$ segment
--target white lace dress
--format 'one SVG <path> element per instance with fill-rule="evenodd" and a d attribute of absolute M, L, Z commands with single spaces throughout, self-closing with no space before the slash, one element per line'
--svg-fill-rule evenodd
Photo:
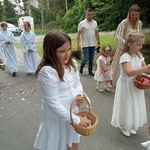
<path fill-rule="evenodd" d="M 97 69 L 94 76 L 94 80 L 101 82 L 106 81 L 106 78 L 104 77 L 104 73 L 101 68 L 100 65 L 100 61 L 103 61 L 104 65 L 104 68 L 107 70 L 111 69 L 110 66 L 105 65 L 112 60 L 111 59 L 110 57 L 105 57 L 102 55 L 100 55 L 96 61 L 97 67 Z"/>
<path fill-rule="evenodd" d="M 147 121 L 146 108 L 145 99 L 144 90 L 141 90 L 135 87 L 133 80 L 133 77 L 128 77 L 124 71 L 123 68 L 122 63 L 125 62 L 130 62 L 132 67 L 132 69 L 139 68 L 142 66 L 142 61 L 144 60 L 143 56 L 142 58 L 135 57 L 137 58 L 131 58 L 131 56 L 127 53 L 126 53 L 122 55 L 120 59 L 120 69 L 121 73 L 119 78 L 117 82 L 114 100 L 113 110 L 111 124 L 113 125 L 111 126 L 117 127 L 121 126 L 129 130 L 129 129 L 133 129 L 138 130 L 138 128 L 143 126 Z"/>

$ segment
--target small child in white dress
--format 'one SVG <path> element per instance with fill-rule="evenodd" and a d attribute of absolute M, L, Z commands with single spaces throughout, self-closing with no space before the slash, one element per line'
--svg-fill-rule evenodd
<path fill-rule="evenodd" d="M 110 92 L 112 87 L 113 87 L 111 83 L 112 83 L 112 78 L 111 63 L 111 59 L 110 57 L 112 49 L 110 45 L 107 45 L 103 47 L 101 52 L 100 55 L 96 61 L 97 67 L 97 69 L 94 76 L 94 80 L 96 80 L 97 81 L 96 90 L 102 92 L 105 90 Z"/>
<path fill-rule="evenodd" d="M 112 116 L 111 125 L 115 127 L 119 127 L 123 135 L 127 136 L 128 137 L 132 134 L 136 134 L 139 127 L 141 127 L 145 124 L 147 123 L 147 119 L 146 106 L 145 99 L 144 90 L 138 89 L 134 84 L 133 78 L 138 75 L 142 73 L 146 73 L 149 74 L 150 72 L 150 65 L 146 65 L 144 58 L 140 52 L 141 49 L 144 42 L 144 36 L 139 32 L 132 32 L 134 33 L 129 33 L 125 42 L 122 53 L 119 63 L 120 67 L 120 74 L 119 78 L 117 82 L 115 95 L 114 98 L 114 102 Z"/>

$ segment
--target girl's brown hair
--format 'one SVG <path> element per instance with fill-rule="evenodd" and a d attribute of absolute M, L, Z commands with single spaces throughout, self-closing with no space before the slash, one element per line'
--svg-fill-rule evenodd
<path fill-rule="evenodd" d="M 25 25 L 26 23 L 31 31 L 31 24 L 29 22 L 25 21 L 24 23 Z"/>
<path fill-rule="evenodd" d="M 144 35 L 140 32 L 130 32 L 127 36 L 127 38 L 126 38 L 122 52 L 123 55 L 126 51 L 127 52 L 130 54 L 129 48 L 128 44 L 130 43 L 134 43 L 136 41 L 140 39 L 144 39 Z M 142 54 L 139 52 L 136 53 L 136 54 L 139 58 L 142 57 Z"/>
<path fill-rule="evenodd" d="M 71 45 L 71 38 L 65 33 L 61 31 L 54 29 L 56 30 L 53 30 L 46 34 L 45 38 L 44 36 L 43 47 L 43 57 L 36 71 L 35 76 L 37 77 L 41 68 L 45 66 L 50 66 L 54 68 L 54 70 L 55 68 L 61 81 L 63 81 L 64 71 L 64 70 L 60 62 L 57 57 L 56 53 L 58 48 L 62 46 L 65 42 L 69 41 Z M 71 57 L 71 55 L 68 62 L 66 65 L 71 69 L 70 67 L 72 66 L 76 72 L 76 68 Z"/>
<path fill-rule="evenodd" d="M 7 22 L 3 22 L 5 21 L 1 22 L 1 27 L 5 26 L 9 26 L 7 24 Z"/>

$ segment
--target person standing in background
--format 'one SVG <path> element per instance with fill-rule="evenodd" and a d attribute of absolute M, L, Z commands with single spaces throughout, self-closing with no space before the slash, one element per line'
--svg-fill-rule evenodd
<path fill-rule="evenodd" d="M 18 72 L 18 65 L 15 51 L 14 46 L 16 43 L 16 41 L 12 32 L 8 31 L 7 28 L 8 27 L 6 22 L 2 22 L 1 25 L 2 31 L 0 33 L 0 43 L 1 47 L 4 51 L 4 53 L 7 59 L 7 66 L 9 70 L 13 77 L 17 76 L 16 75 L 17 70 Z"/>
<path fill-rule="evenodd" d="M 140 9 L 138 5 L 136 4 L 132 5 L 129 9 L 128 14 L 126 19 L 125 19 L 119 24 L 115 33 L 115 36 L 117 44 L 117 48 L 113 58 L 112 65 L 112 71 L 114 72 L 113 77 L 113 85 L 116 85 L 118 79 L 120 74 L 119 65 L 120 53 L 121 55 L 123 45 L 125 41 L 126 37 L 126 35 L 130 32 L 141 31 L 142 29 L 142 22 L 139 20 L 140 16 Z"/>
<path fill-rule="evenodd" d="M 95 37 L 97 42 L 97 47 L 100 47 L 100 39 L 98 29 L 98 25 L 96 21 L 94 20 L 93 19 L 94 13 L 92 9 L 90 8 L 89 7 L 86 11 L 86 18 L 80 22 L 78 26 L 77 39 L 77 49 L 80 50 L 81 50 L 80 41 L 80 36 L 82 36 L 82 43 L 83 53 L 84 57 L 79 70 L 82 75 L 83 73 L 83 69 L 87 62 L 89 62 L 88 69 L 89 74 L 90 76 L 94 76 L 94 73 L 92 72 L 93 68 L 93 62 L 95 51 L 95 45 L 96 47 L 95 41 Z"/>
<path fill-rule="evenodd" d="M 35 73 L 36 70 L 39 63 L 39 62 L 36 51 L 36 45 L 35 34 L 34 34 L 32 30 L 31 32 L 31 26 L 29 22 L 24 22 L 23 28 L 24 26 L 24 30 L 21 34 L 21 40 L 20 42 L 22 47 L 24 59 L 25 71 L 28 73 Z"/>
<path fill-rule="evenodd" d="M 110 92 L 112 88 L 113 90 L 113 85 L 111 84 L 112 82 L 112 78 L 111 63 L 111 57 L 110 57 L 112 49 L 110 45 L 105 45 L 102 49 L 100 55 L 96 61 L 97 67 L 97 69 L 94 76 L 94 80 L 96 80 L 97 81 L 96 90 L 102 92 L 105 90 L 109 92 Z"/>

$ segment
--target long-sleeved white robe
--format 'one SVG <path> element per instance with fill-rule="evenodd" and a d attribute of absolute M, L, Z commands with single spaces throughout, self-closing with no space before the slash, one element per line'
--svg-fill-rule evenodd
<path fill-rule="evenodd" d="M 7 59 L 7 66 L 10 72 L 10 73 L 17 72 L 18 70 L 18 65 L 15 51 L 14 46 L 16 43 L 15 37 L 14 36 L 11 32 L 6 30 L 7 31 L 1 31 L 0 34 L 0 42 L 1 48 L 2 48 Z M 10 41 L 13 43 L 9 44 L 5 44 L 6 41 Z"/>
<path fill-rule="evenodd" d="M 34 73 L 36 70 L 39 63 L 39 62 L 36 51 L 36 44 L 35 35 L 31 30 L 28 32 L 24 31 L 24 33 L 23 31 L 21 35 L 21 39 L 20 43 L 23 51 L 24 61 L 25 71 L 28 73 Z M 28 52 L 29 49 L 33 50 L 31 51 L 33 52 Z"/>

